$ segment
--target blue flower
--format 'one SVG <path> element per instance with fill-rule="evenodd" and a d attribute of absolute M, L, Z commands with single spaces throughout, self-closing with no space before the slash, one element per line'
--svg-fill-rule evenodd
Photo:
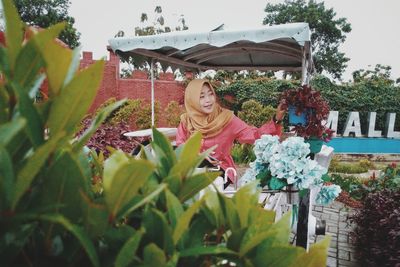
<path fill-rule="evenodd" d="M 316 203 L 324 205 L 328 205 L 329 204 L 339 195 L 342 190 L 341 190 L 340 186 L 332 184 L 330 185 L 323 185 L 316 198 Z"/>
<path fill-rule="evenodd" d="M 244 183 L 255 180 L 257 175 L 266 168 L 268 168 L 272 176 L 281 179 L 285 179 L 287 184 L 292 184 L 296 186 L 300 189 L 305 189 L 316 184 L 318 186 L 323 184 L 322 175 L 326 173 L 326 169 L 322 167 L 315 161 L 307 157 L 310 153 L 309 144 L 304 142 L 304 138 L 300 137 L 290 137 L 281 143 L 279 141 L 278 136 L 264 135 L 255 142 L 254 152 L 256 156 L 256 160 L 250 164 L 250 168 L 246 172 L 242 178 Z"/>

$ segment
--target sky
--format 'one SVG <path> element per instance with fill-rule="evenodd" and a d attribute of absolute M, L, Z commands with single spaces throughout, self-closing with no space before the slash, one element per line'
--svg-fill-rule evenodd
<path fill-rule="evenodd" d="M 109 40 L 120 30 L 124 30 L 126 36 L 133 36 L 135 27 L 140 25 L 140 14 L 146 12 L 151 20 L 154 13 L 154 8 L 158 5 L 162 7 L 165 20 L 167 25 L 175 26 L 181 14 L 183 14 L 189 29 L 195 31 L 206 31 L 211 30 L 224 23 L 226 29 L 242 29 L 260 26 L 265 16 L 264 8 L 268 2 L 275 4 L 284 2 L 281 0 L 199 0 L 114 0 L 110 1 L 102 0 L 71 0 L 69 15 L 75 18 L 75 27 L 81 34 L 82 51 L 92 51 L 95 60 L 109 55 L 106 49 Z M 344 82 L 351 79 L 351 72 L 360 69 L 372 69 L 377 64 L 388 65 L 392 67 L 392 79 L 400 78 L 400 32 L 398 28 L 400 24 L 400 0 L 325 0 L 325 7 L 334 9 L 337 14 L 336 18 L 345 17 L 352 27 L 352 31 L 348 34 L 346 40 L 340 49 L 350 60 L 343 77 Z"/>

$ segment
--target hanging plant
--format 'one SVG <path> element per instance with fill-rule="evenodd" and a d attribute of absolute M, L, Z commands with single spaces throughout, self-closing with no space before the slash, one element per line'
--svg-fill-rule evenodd
<path fill-rule="evenodd" d="M 329 114 L 330 108 L 328 102 L 322 97 L 320 92 L 312 89 L 309 85 L 304 85 L 295 89 L 289 89 L 282 92 L 280 99 L 280 103 L 282 103 L 282 108 L 287 110 L 292 106 L 295 110 L 295 114 L 298 116 L 305 112 L 306 120 L 305 124 L 295 124 L 294 130 L 297 135 L 303 137 L 307 140 L 318 139 L 327 142 L 332 139 L 333 131 L 326 126 L 326 122 Z"/>

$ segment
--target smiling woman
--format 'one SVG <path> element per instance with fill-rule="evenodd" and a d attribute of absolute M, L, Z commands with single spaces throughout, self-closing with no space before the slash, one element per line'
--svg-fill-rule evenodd
<path fill-rule="evenodd" d="M 232 111 L 223 108 L 217 103 L 215 93 L 211 84 L 206 80 L 201 79 L 191 80 L 185 91 L 185 103 L 186 113 L 181 116 L 181 122 L 178 128 L 176 138 L 176 144 L 179 145 L 185 142 L 190 136 L 196 132 L 200 132 L 202 135 L 201 152 L 214 147 L 214 152 L 212 152 L 212 158 L 207 159 L 213 164 L 218 164 L 223 171 L 229 168 L 236 168 L 231 155 L 231 150 L 235 139 L 241 143 L 247 143 L 251 144 L 263 134 L 281 135 L 282 129 L 280 122 L 284 116 L 284 111 L 278 107 L 274 120 L 268 122 L 259 128 L 250 126 L 234 115 Z M 231 176 L 234 173 L 229 172 L 231 182 L 235 182 L 235 177 Z M 225 186 L 230 185 L 228 182 Z"/>

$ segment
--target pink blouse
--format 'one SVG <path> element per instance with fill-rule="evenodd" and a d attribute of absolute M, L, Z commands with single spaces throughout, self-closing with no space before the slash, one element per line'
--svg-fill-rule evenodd
<path fill-rule="evenodd" d="M 232 167 L 236 169 L 233 159 L 231 155 L 231 150 L 233 146 L 234 140 L 244 143 L 252 144 L 264 134 L 276 135 L 281 136 L 282 130 L 282 126 L 272 121 L 272 120 L 266 123 L 259 128 L 247 125 L 244 121 L 234 115 L 232 119 L 218 135 L 208 138 L 202 139 L 201 152 L 202 152 L 216 145 L 218 145 L 211 156 L 217 159 L 221 162 L 220 167 L 225 170 L 229 167 Z M 186 141 L 190 137 L 188 132 L 181 121 L 177 129 L 176 142 L 178 146 Z M 233 183 L 233 177 L 230 177 Z"/>

